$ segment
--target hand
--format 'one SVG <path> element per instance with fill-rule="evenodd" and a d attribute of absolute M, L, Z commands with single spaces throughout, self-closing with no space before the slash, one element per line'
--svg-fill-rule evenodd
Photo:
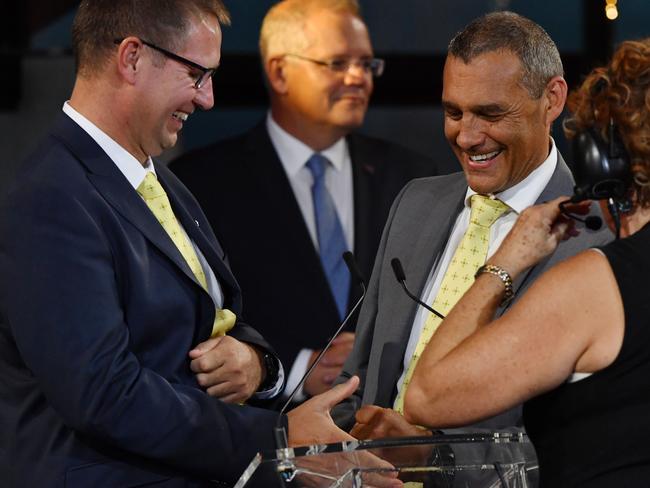
<path fill-rule="evenodd" d="M 351 435 L 360 440 L 366 440 L 384 438 L 432 436 L 432 432 L 419 426 L 411 424 L 399 413 L 392 409 L 379 407 L 374 405 L 365 405 L 356 412 L 357 422 L 350 432 Z M 383 459 L 395 465 L 401 466 L 419 461 L 423 463 L 430 459 L 432 451 L 431 445 L 377 449 L 373 451 Z"/>
<path fill-rule="evenodd" d="M 348 479 L 355 469 L 360 467 L 364 468 L 359 474 L 362 481 L 361 486 L 372 488 L 399 488 L 404 486 L 401 480 L 397 479 L 398 473 L 394 466 L 368 450 L 354 450 L 350 451 L 327 453 L 327 456 L 302 456 L 295 459 L 295 465 L 297 469 L 297 475 L 293 482 L 308 488 L 314 487 L 333 486 L 331 482 L 332 478 L 341 479 L 344 475 Z M 350 483 L 344 483 L 345 487 Z"/>
<path fill-rule="evenodd" d="M 355 415 L 357 422 L 349 433 L 354 437 L 360 440 L 376 439 L 380 438 L 395 437 L 422 436 L 431 435 L 431 432 L 420 427 L 409 423 L 401 414 L 392 409 L 379 407 L 374 405 L 364 405 L 359 409 Z"/>
<path fill-rule="evenodd" d="M 210 339 L 196 346 L 189 354 L 192 360 L 190 365 L 191 369 L 196 375 L 197 381 L 207 392 L 211 396 L 216 397 L 227 403 L 241 403 L 247 400 L 252 394 L 256 392 L 262 380 L 263 372 L 261 353 L 252 346 L 227 335 Z"/>
<path fill-rule="evenodd" d="M 497 251 L 488 261 L 488 263 L 501 266 L 508 271 L 513 279 L 523 271 L 536 264 L 544 258 L 554 252 L 560 242 L 578 234 L 573 220 L 561 214 L 559 206 L 560 202 L 566 201 L 570 197 L 561 197 L 546 203 L 530 207 L 523 211 L 515 224 Z M 588 213 L 588 202 L 584 203 L 570 206 L 567 210 L 576 213 Z"/>
<path fill-rule="evenodd" d="M 359 379 L 356 375 L 345 382 L 338 385 L 326 392 L 310 399 L 287 414 L 289 422 L 289 445 L 293 447 L 302 445 L 325 444 L 346 441 L 354 441 L 353 437 L 338 428 L 333 422 L 329 412 L 338 403 L 350 396 L 357 388 L 359 384 Z M 355 466 L 375 467 L 379 472 L 372 472 L 362 475 L 367 485 L 378 487 L 398 487 L 403 485 L 400 480 L 396 479 L 397 473 L 391 465 L 367 451 L 353 451 L 330 455 L 325 459 L 314 457 L 306 456 L 299 459 L 301 468 L 314 472 L 326 472 L 333 468 L 340 468 L 339 463 L 332 463 L 330 457 L 336 456 L 338 460 L 348 459 Z M 300 479 L 304 482 L 311 478 L 319 487 L 322 478 L 303 475 Z"/>
<path fill-rule="evenodd" d="M 354 393 L 359 384 L 358 376 L 353 377 L 322 394 L 313 397 L 288 413 L 289 425 L 289 445 L 294 446 L 329 443 L 355 440 L 352 436 L 340 429 L 334 424 L 330 415 L 331 408 Z"/>
<path fill-rule="evenodd" d="M 335 379 L 340 375 L 343 366 L 353 347 L 355 337 L 353 332 L 343 332 L 334 340 L 331 346 L 304 384 L 304 391 L 311 396 L 317 395 L 330 389 Z M 311 357 L 309 363 L 310 368 L 320 351 L 314 351 Z"/>

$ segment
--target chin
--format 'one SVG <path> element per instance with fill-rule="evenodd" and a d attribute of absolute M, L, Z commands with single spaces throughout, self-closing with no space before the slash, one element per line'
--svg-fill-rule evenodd
<path fill-rule="evenodd" d="M 466 172 L 466 177 L 469 187 L 474 191 L 480 194 L 492 194 L 497 193 L 503 190 L 504 185 L 490 178 L 483 178 L 469 175 L 468 176 Z"/>

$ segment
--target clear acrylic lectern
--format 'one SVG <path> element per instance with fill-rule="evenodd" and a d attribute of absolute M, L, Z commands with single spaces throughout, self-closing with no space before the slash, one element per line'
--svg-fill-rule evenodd
<path fill-rule="evenodd" d="M 537 486 L 538 471 L 535 450 L 525 434 L 482 433 L 470 434 L 439 435 L 352 442 L 283 449 L 259 453 L 242 475 L 234 488 L 321 488 L 330 487 L 351 488 L 388 486 L 387 482 L 397 477 L 408 487 L 441 488 L 459 487 L 464 488 L 533 488 Z"/>

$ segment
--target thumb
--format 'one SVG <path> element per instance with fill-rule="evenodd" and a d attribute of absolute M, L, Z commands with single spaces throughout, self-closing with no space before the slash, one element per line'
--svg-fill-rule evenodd
<path fill-rule="evenodd" d="M 355 392 L 358 387 L 360 381 L 358 376 L 353 376 L 344 383 L 338 385 L 319 396 L 320 401 L 325 409 L 329 410 L 337 404 L 347 398 Z"/>
<path fill-rule="evenodd" d="M 188 352 L 190 358 L 195 359 L 201 356 L 215 347 L 222 341 L 224 336 L 220 336 L 218 337 L 212 338 L 205 341 L 196 345 L 193 349 Z"/>

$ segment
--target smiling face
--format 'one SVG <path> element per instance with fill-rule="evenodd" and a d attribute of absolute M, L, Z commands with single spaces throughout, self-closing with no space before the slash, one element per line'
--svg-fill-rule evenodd
<path fill-rule="evenodd" d="M 444 69 L 442 102 L 445 115 L 445 135 L 462 167 L 469 186 L 475 191 L 482 194 L 499 192 L 511 187 L 524 179 L 548 157 L 550 146 L 550 125 L 561 111 L 565 99 L 555 100 L 555 83 L 564 82 L 560 77 L 551 81 L 544 94 L 538 99 L 533 99 L 521 84 L 522 66 L 516 55 L 508 51 L 494 51 L 477 56 L 468 63 L 459 58 L 448 56 Z"/>
<path fill-rule="evenodd" d="M 146 156 L 155 156 L 176 144 L 179 133 L 188 117 L 198 108 L 206 110 L 210 109 L 214 103 L 211 80 L 206 81 L 199 90 L 194 85 L 201 72 L 178 61 L 167 58 L 150 47 L 143 46 L 143 62 L 150 63 L 139 82 L 139 98 L 133 114 L 134 124 L 138 124 L 139 130 L 135 131 L 140 152 Z M 220 61 L 221 31 L 216 17 L 205 16 L 201 18 L 192 18 L 182 47 L 174 53 L 202 66 L 217 67 Z"/>
<path fill-rule="evenodd" d="M 287 130 L 311 146 L 330 144 L 362 124 L 373 87 L 372 75 L 356 63 L 345 72 L 335 72 L 324 66 L 297 57 L 285 56 L 279 58 L 282 64 L 281 74 L 269 67 L 269 79 L 272 86 L 272 107 L 274 119 Z M 307 47 L 294 54 L 321 61 L 372 59 L 373 53 L 366 27 L 360 19 L 349 13 L 315 10 L 308 15 L 304 25 Z"/>

